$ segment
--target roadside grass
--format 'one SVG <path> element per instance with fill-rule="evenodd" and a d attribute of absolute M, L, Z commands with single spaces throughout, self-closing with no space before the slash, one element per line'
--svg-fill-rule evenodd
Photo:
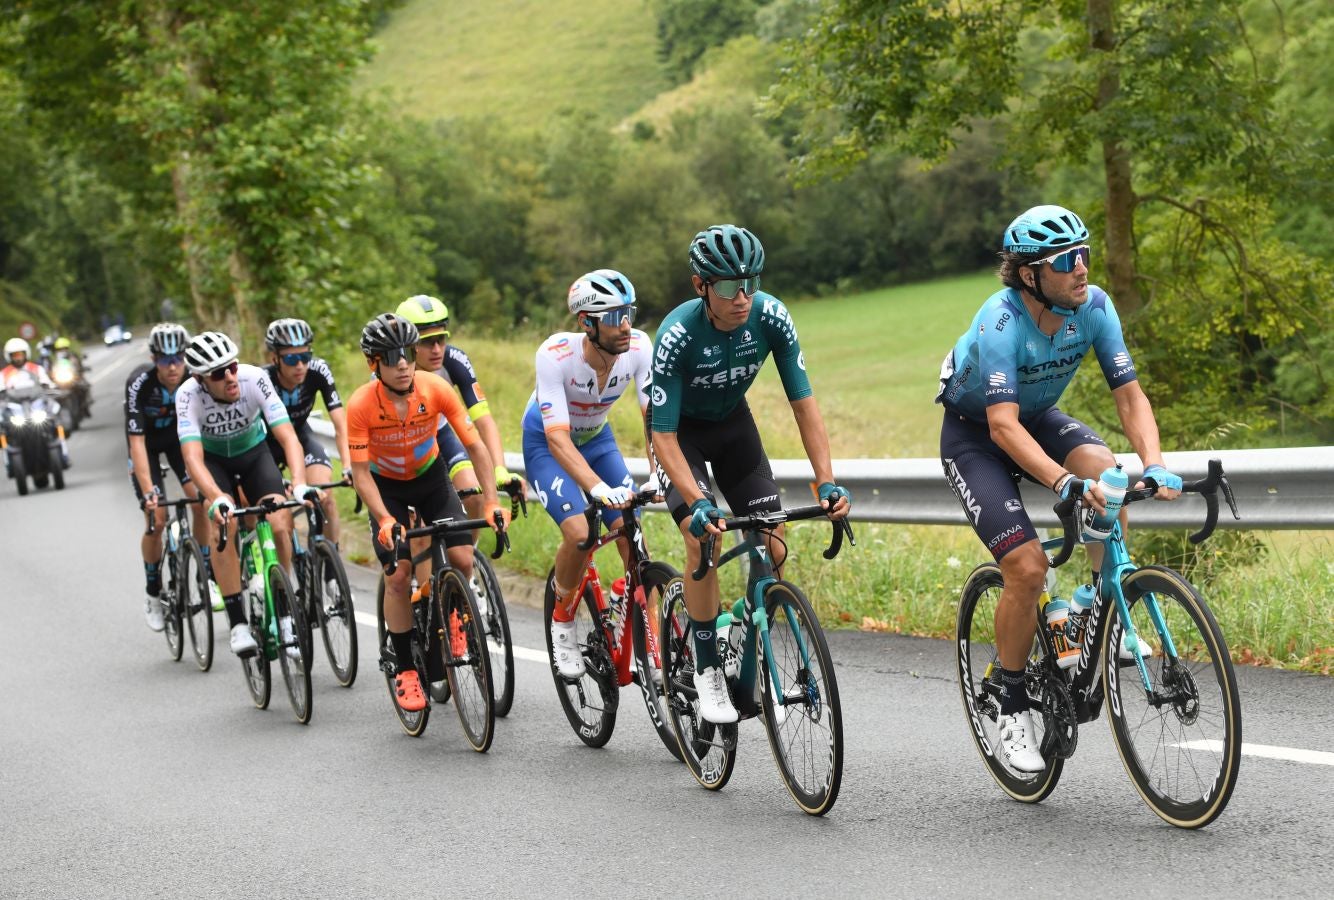
<path fill-rule="evenodd" d="M 936 456 L 940 412 L 933 402 L 940 361 L 995 282 L 987 273 L 833 298 L 790 303 L 836 457 L 886 458 Z M 951 638 L 960 590 L 970 570 L 987 557 L 973 533 L 962 527 L 855 524 L 858 544 L 828 563 L 819 555 L 831 536 L 826 523 L 800 523 L 787 529 L 792 558 L 784 574 L 808 594 L 825 626 Z M 1328 674 L 1334 671 L 1334 538 L 1325 532 L 1256 532 L 1266 553 L 1218 550 L 1214 561 L 1195 576 L 1238 660 Z M 478 370 L 509 452 L 519 452 L 520 419 L 532 389 L 532 357 L 545 334 L 513 334 L 502 338 L 469 334 L 466 323 L 457 323 L 454 340 L 468 352 Z M 748 396 L 772 458 L 800 457 L 804 453 L 777 375 L 769 365 Z M 547 573 L 560 536 L 544 512 L 530 504 L 530 519 L 517 521 L 512 530 L 513 553 L 501 560 L 502 567 L 538 578 Z M 656 557 L 680 568 L 685 557 L 681 541 L 668 516 L 651 512 L 644 517 L 647 540 Z M 641 418 L 630 402 L 615 406 L 611 422 L 626 456 L 644 455 Z M 365 380 L 366 365 L 353 348 L 331 359 L 345 395 Z M 345 531 L 344 548 L 354 562 L 373 561 L 362 517 Z M 724 597 L 736 598 L 744 588 L 744 568 L 733 564 L 722 572 Z M 1061 590 L 1068 595 L 1088 564 L 1078 558 L 1060 575 Z M 599 569 L 608 582 L 619 573 L 616 552 L 608 547 L 598 558 Z M 339 499 L 345 522 L 353 522 L 351 493 Z"/>

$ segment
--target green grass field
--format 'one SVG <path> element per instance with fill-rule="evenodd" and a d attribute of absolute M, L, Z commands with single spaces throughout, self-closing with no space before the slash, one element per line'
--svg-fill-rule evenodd
<path fill-rule="evenodd" d="M 390 89 L 401 111 L 418 119 L 491 118 L 521 129 L 538 129 L 553 116 L 573 112 L 593 112 L 615 121 L 633 112 L 667 87 L 655 55 L 655 18 L 646 2 L 617 0 L 412 0 L 394 13 L 386 27 L 375 36 L 380 51 L 360 77 L 360 86 L 367 91 Z"/>
<path fill-rule="evenodd" d="M 935 457 L 941 412 L 933 402 L 941 359 L 996 283 L 993 274 L 984 273 L 836 298 L 790 303 L 836 458 Z M 818 554 L 828 541 L 827 525 L 802 524 L 789 530 L 794 555 L 786 576 L 805 588 L 826 625 L 944 637 L 952 633 L 959 591 L 969 571 L 986 557 L 982 546 L 968 528 L 862 524 L 857 525 L 858 545 L 829 563 Z M 1334 669 L 1334 540 L 1325 532 L 1278 532 L 1259 535 L 1268 552 L 1231 554 L 1222 538 L 1213 542 L 1220 556 L 1201 585 L 1239 658 L 1327 673 Z M 519 451 L 520 416 L 532 390 L 532 356 L 545 335 L 533 334 L 494 338 L 469 334 L 466 322 L 455 322 L 454 339 L 472 358 L 502 429 L 506 450 Z M 767 366 L 749 397 L 771 458 L 802 457 L 798 435 L 773 366 Z M 514 553 L 503 561 L 507 567 L 535 576 L 545 575 L 558 542 L 558 531 L 539 508 L 514 526 Z M 680 540 L 666 515 L 648 515 L 645 530 L 657 556 L 679 567 L 684 559 Z M 639 411 L 624 401 L 613 410 L 612 422 L 626 456 L 644 455 Z M 365 380 L 365 363 L 352 349 L 335 361 L 345 391 Z M 365 530 L 353 528 L 343 546 L 364 561 L 369 551 Z M 1078 559 L 1061 578 L 1067 596 L 1085 565 Z M 599 564 L 608 580 L 615 575 L 614 553 L 605 550 Z M 738 569 L 723 579 L 728 594 L 737 595 L 742 588 Z"/>

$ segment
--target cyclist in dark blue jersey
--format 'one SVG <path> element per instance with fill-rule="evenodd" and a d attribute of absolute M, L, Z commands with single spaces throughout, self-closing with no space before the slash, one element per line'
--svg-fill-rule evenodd
<path fill-rule="evenodd" d="M 1095 354 L 1113 396 L 1124 433 L 1145 466 L 1144 475 L 1159 484 L 1158 499 L 1175 499 L 1182 481 L 1164 468 L 1156 420 L 1125 345 L 1115 306 L 1104 290 L 1088 283 L 1089 232 L 1076 213 L 1047 204 L 1030 209 L 1014 220 L 1004 233 L 999 276 L 1005 287 L 989 297 L 942 365 L 937 401 L 945 407 L 940 446 L 944 471 L 972 527 L 1000 565 L 1004 582 L 995 621 L 997 651 L 1002 668 L 1001 751 L 1010 767 L 1025 773 L 1044 769 L 1028 707 L 1023 669 L 1037 629 L 1036 608 L 1049 565 L 1017 489 L 1021 476 L 1046 486 L 1062 497 L 1081 491 L 1098 512 L 1105 512 L 1104 497 L 1096 479 L 1115 459 L 1105 443 L 1091 428 L 1062 412 L 1055 404 L 1085 358 Z M 1099 569 L 1103 547 L 1097 542 L 1086 544 L 1094 573 Z"/>

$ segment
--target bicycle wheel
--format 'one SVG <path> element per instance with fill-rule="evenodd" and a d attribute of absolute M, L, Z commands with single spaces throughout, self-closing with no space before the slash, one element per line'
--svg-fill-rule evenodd
<path fill-rule="evenodd" d="M 269 586 L 273 600 L 274 612 L 279 624 L 278 656 L 292 710 L 298 722 L 305 724 L 309 723 L 313 710 L 310 668 L 312 646 L 304 608 L 281 566 L 275 565 L 268 570 Z M 290 634 L 282 625 L 290 618 Z"/>
<path fill-rule="evenodd" d="M 181 579 L 177 559 L 171 554 L 165 554 L 165 561 L 167 565 L 167 582 L 160 591 L 160 602 L 164 625 L 163 633 L 167 643 L 170 657 L 174 661 L 179 661 L 183 656 L 184 636 L 180 601 L 186 590 L 186 586 Z"/>
<path fill-rule="evenodd" d="M 489 647 L 496 717 L 505 717 L 512 707 L 515 676 L 513 664 L 513 649 L 509 621 L 498 578 L 486 555 L 474 547 L 474 573 L 470 582 L 486 634 Z"/>
<path fill-rule="evenodd" d="M 336 549 L 329 541 L 320 540 L 314 543 L 312 583 L 308 587 L 328 660 L 340 686 L 349 687 L 354 683 L 358 668 L 358 645 L 354 603 L 346 572 Z M 336 585 L 336 596 L 329 596 L 328 587 Z"/>
<path fill-rule="evenodd" d="M 1139 794 L 1156 814 L 1174 826 L 1190 829 L 1204 827 L 1225 809 L 1235 786 L 1239 769 L 1242 735 L 1240 702 L 1233 668 L 1221 629 L 1204 600 L 1182 575 L 1166 567 L 1148 566 L 1128 574 L 1121 583 L 1136 633 L 1151 646 L 1152 655 L 1145 660 L 1153 696 L 1146 696 L 1136 665 L 1118 660 L 1125 625 L 1118 614 L 1109 617 L 1103 645 L 1104 690 L 1109 710 L 1108 722 L 1121 759 Z M 1155 597 L 1177 655 L 1169 658 L 1144 601 Z"/>
<path fill-rule="evenodd" d="M 768 616 L 769 645 L 780 682 L 778 689 L 773 685 L 768 661 L 761 654 L 760 665 L 764 719 L 773 756 L 788 790 L 801 809 L 811 815 L 825 815 L 837 801 L 843 768 L 843 744 L 841 710 L 834 666 L 826 641 L 810 602 L 796 586 L 780 580 L 765 590 L 765 606 Z"/>
<path fill-rule="evenodd" d="M 1048 765 L 1041 773 L 1018 772 L 1007 765 L 999 751 L 1000 739 L 997 721 L 1000 708 L 1000 663 L 995 643 L 995 616 L 1003 584 L 1000 568 L 996 563 L 986 563 L 975 568 L 965 583 L 960 600 L 956 629 L 956 664 L 961 699 L 970 735 L 986 767 L 999 786 L 1011 797 L 1022 802 L 1035 803 L 1045 799 L 1055 789 L 1063 770 L 1064 759 L 1044 753 Z M 1042 643 L 1036 639 L 1028 664 L 1027 688 L 1030 698 L 1042 696 Z M 1034 702 L 1032 720 L 1040 738 L 1039 745 L 1045 747 L 1045 720 L 1038 703 Z"/>
<path fill-rule="evenodd" d="M 490 656 L 485 631 L 470 589 L 458 570 L 446 569 L 437 577 L 433 597 L 441 613 L 441 621 L 445 624 L 444 637 L 440 647 L 455 709 L 470 745 L 479 753 L 489 750 L 494 734 L 494 697 Z"/>
<path fill-rule="evenodd" d="M 254 654 L 241 658 L 243 672 L 251 698 L 257 708 L 266 710 L 271 697 L 271 676 L 270 661 L 265 650 L 264 617 L 263 598 L 251 596 L 249 625 L 258 649 Z"/>
<path fill-rule="evenodd" d="M 384 591 L 385 583 L 383 576 L 378 580 L 376 599 L 377 631 L 377 645 L 380 649 L 380 667 L 385 676 L 387 686 L 396 715 L 404 732 L 413 737 L 418 737 L 424 732 L 429 718 L 430 704 L 420 711 L 406 711 L 399 705 L 394 683 L 395 676 L 399 670 L 399 663 L 387 630 L 384 615 Z M 425 679 L 425 670 L 419 659 L 414 659 L 403 663 L 417 668 L 423 684 L 427 683 Z M 414 636 L 413 646 L 414 654 L 419 653 L 419 648 Z"/>
<path fill-rule="evenodd" d="M 630 610 L 636 679 L 652 724 L 659 738 L 676 760 L 681 761 L 680 749 L 675 735 L 668 720 L 668 713 L 661 675 L 661 657 L 657 630 L 667 583 L 680 575 L 671 566 L 653 561 L 644 568 L 642 575 L 643 602 L 632 602 Z"/>
<path fill-rule="evenodd" d="M 191 639 L 192 652 L 200 671 L 207 672 L 211 667 L 213 656 L 214 628 L 212 602 L 208 585 L 208 570 L 200 548 L 193 538 L 184 538 L 180 548 L 180 602 L 184 610 Z"/>
<path fill-rule="evenodd" d="M 619 686 L 605 631 L 596 623 L 600 621 L 591 589 L 585 589 L 575 611 L 574 627 L 585 665 L 584 675 L 573 681 L 561 675 L 556 665 L 551 636 L 551 627 L 556 598 L 553 583 L 554 569 L 548 573 L 545 592 L 543 629 L 551 672 L 560 702 L 570 724 L 581 741 L 591 747 L 602 747 L 609 741 L 614 729 L 619 700 Z"/>
<path fill-rule="evenodd" d="M 698 713 L 698 701 L 693 682 L 695 663 L 692 632 L 685 604 L 683 578 L 677 575 L 666 584 L 659 628 L 659 647 L 662 657 L 662 683 L 670 725 L 681 757 L 697 781 L 708 790 L 719 790 L 729 781 L 735 765 L 737 738 L 737 724 L 717 725 L 703 720 Z"/>

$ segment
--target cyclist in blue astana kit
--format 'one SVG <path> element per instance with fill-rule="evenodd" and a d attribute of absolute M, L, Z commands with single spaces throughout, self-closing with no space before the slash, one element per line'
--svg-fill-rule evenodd
<path fill-rule="evenodd" d="M 306 477 L 308 482 L 327 483 L 333 481 L 332 464 L 322 442 L 311 430 L 308 420 L 317 396 L 322 398 L 335 433 L 335 442 L 345 477 L 350 473 L 346 413 L 336 388 L 333 374 L 326 361 L 313 355 L 314 332 L 304 319 L 282 318 L 269 323 L 264 344 L 270 355 L 270 364 L 264 369 L 284 406 L 305 454 Z M 335 497 L 332 491 L 323 496 L 322 505 L 325 517 L 324 536 L 337 545 L 339 536 L 339 521 Z M 271 454 L 280 468 L 285 465 L 285 451 L 270 431 L 266 439 Z M 329 596 L 338 596 L 334 588 Z"/>
<path fill-rule="evenodd" d="M 648 335 L 631 327 L 636 309 L 634 287 L 624 274 L 603 268 L 580 276 L 567 291 L 567 307 L 580 323 L 582 332 L 557 332 L 541 344 L 535 357 L 536 387 L 523 416 L 523 451 L 527 475 L 544 508 L 561 529 L 562 541 L 555 555 L 553 592 L 556 599 L 551 624 L 552 648 L 558 670 L 566 678 L 579 678 L 585 670 L 573 624 L 586 554 L 577 545 L 588 538 L 585 493 L 607 505 L 602 517 L 610 529 L 621 524 L 621 510 L 629 504 L 635 487 L 608 420 L 612 406 L 634 383 L 641 413 L 647 414 L 651 345 Z M 618 545 L 627 568 L 630 548 Z"/>
<path fill-rule="evenodd" d="M 745 397 L 766 358 L 772 353 L 818 485 L 819 502 L 837 520 L 850 511 L 850 492 L 834 483 L 828 437 L 807 375 L 794 321 L 778 298 L 759 289 L 766 258 L 761 243 L 748 229 L 718 224 L 696 234 L 688 249 L 696 298 L 682 303 L 663 320 L 656 334 L 651 387 L 653 447 L 660 467 L 671 485 L 665 500 L 685 539 L 687 572 L 700 564 L 700 537 L 720 531 L 715 520 L 722 515 L 709 488 L 709 470 L 732 510 L 739 516 L 780 509 L 779 491 Z M 696 663 L 694 681 L 703 718 L 714 723 L 737 722 L 718 656 L 714 630 L 721 602 L 717 574 L 712 568 L 701 582 L 685 578 L 685 599 L 692 625 Z M 777 569 L 786 557 L 782 540 L 772 540 L 768 550 Z"/>
<path fill-rule="evenodd" d="M 186 469 L 177 434 L 175 397 L 185 375 L 184 353 L 190 337 L 183 325 L 161 322 L 150 331 L 148 346 L 152 361 L 135 368 L 126 380 L 124 404 L 130 481 L 141 507 L 155 517 L 155 529 L 141 537 L 141 548 L 146 580 L 145 618 L 150 629 L 162 632 L 164 624 L 160 595 L 164 532 L 167 522 L 166 509 L 157 507 L 163 493 L 162 461 L 175 473 L 185 497 L 197 497 L 198 493 Z M 208 534 L 206 512 L 200 503 L 191 507 L 194 533 L 202 536 Z M 211 548 L 206 543 L 202 548 L 207 562 Z M 210 580 L 211 591 L 217 589 Z"/>
<path fill-rule="evenodd" d="M 1159 484 L 1158 500 L 1178 497 L 1182 480 L 1164 468 L 1156 421 L 1124 342 L 1120 322 L 1110 297 L 1099 287 L 1088 284 L 1089 232 L 1076 213 L 1055 205 L 1033 207 L 1014 220 L 1004 233 L 999 276 L 1005 287 L 989 297 L 943 363 L 937 401 L 946 407 L 939 446 L 945 473 L 973 528 L 1001 566 L 1004 585 L 995 618 L 996 644 L 1001 666 L 1000 748 L 1006 762 L 1019 772 L 1041 772 L 1045 765 L 1038 748 L 1024 683 L 1024 668 L 1037 628 L 1036 608 L 1049 565 L 1017 489 L 1021 476 L 1046 486 L 1062 498 L 1081 492 L 1098 513 L 1105 513 L 1105 499 L 1096 479 L 1104 469 L 1115 464 L 1111 451 L 1092 429 L 1055 407 L 1085 356 L 1094 352 L 1111 391 L 1126 436 L 1145 465 L 1144 477 Z M 1103 547 L 1097 542 L 1086 544 L 1095 575 L 1101 562 Z"/>
<path fill-rule="evenodd" d="M 257 504 L 270 497 L 279 502 L 286 500 L 282 478 L 265 444 L 266 433 L 271 431 L 284 450 L 292 482 L 292 497 L 319 501 L 319 492 L 307 486 L 303 450 L 276 390 L 261 367 L 238 364 L 239 349 L 227 335 L 217 332 L 203 332 L 192 339 L 185 352 L 185 362 L 193 378 L 181 386 L 176 395 L 177 429 L 187 470 L 208 504 L 208 515 L 219 529 L 226 528 L 234 539 L 235 524 L 229 512 L 237 506 L 234 496 L 239 487 L 247 503 Z M 230 649 L 238 656 L 253 655 L 258 649 L 248 627 L 242 602 L 236 540 L 229 539 L 225 550 L 217 554 L 213 571 L 222 593 L 230 627 Z M 278 510 L 268 519 L 274 531 L 280 563 L 290 572 L 292 551 L 290 510 Z M 285 641 L 291 641 L 291 617 L 279 622 Z"/>

